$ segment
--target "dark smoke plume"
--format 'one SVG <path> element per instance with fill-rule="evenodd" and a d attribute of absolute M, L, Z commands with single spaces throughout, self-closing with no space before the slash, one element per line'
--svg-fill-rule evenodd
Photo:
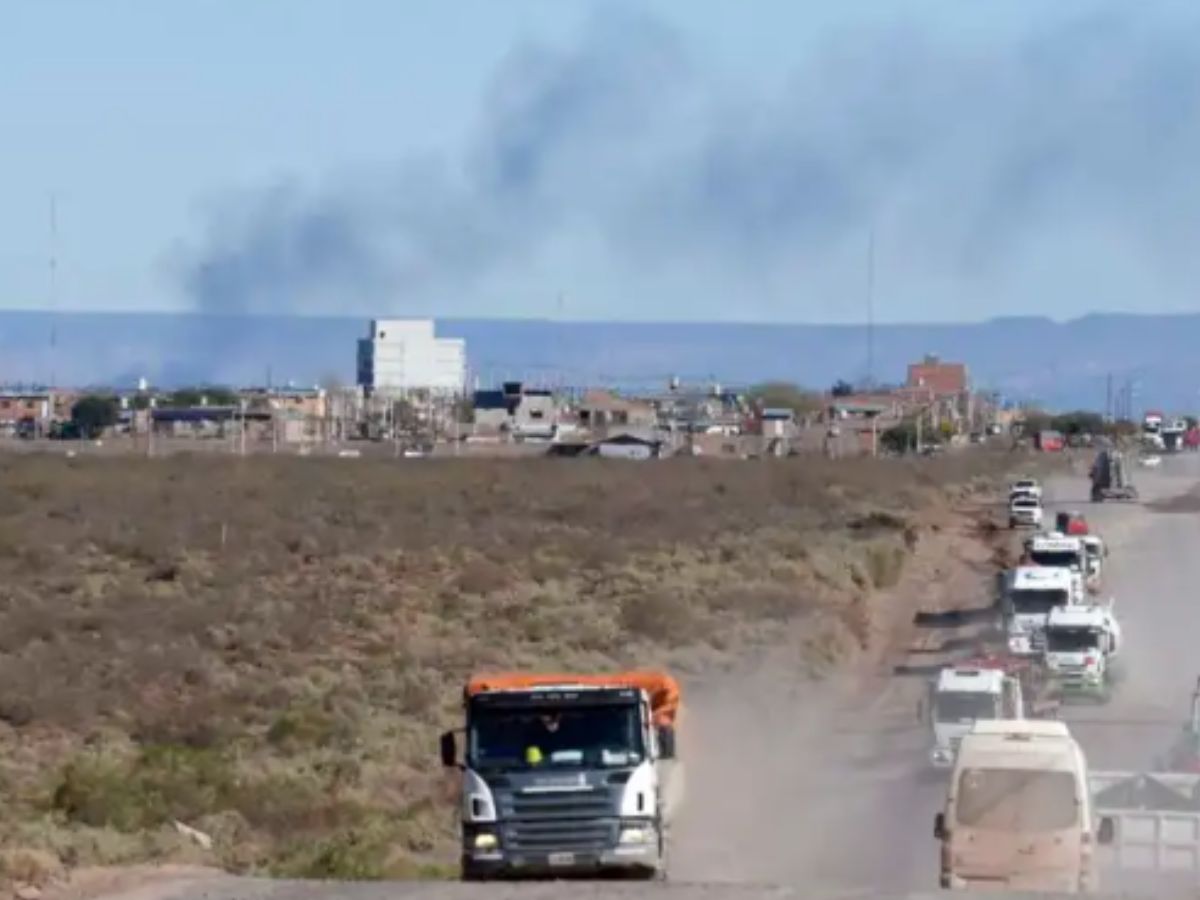
<path fill-rule="evenodd" d="M 876 230 L 882 316 L 894 318 L 974 318 L 1010 312 L 1073 314 L 1096 308 L 1187 308 L 1200 272 L 1194 247 L 1200 224 L 1200 18 L 1185 7 L 1121 6 L 968 51 L 910 26 L 832 34 L 819 52 L 798 59 L 788 88 L 776 95 L 731 95 L 670 27 L 640 15 L 606 10 L 595 17 L 571 50 L 526 45 L 512 52 L 487 89 L 471 146 L 443 159 L 400 160 L 388 173 L 365 173 L 318 188 L 288 183 L 231 201 L 184 266 L 184 287 L 199 309 L 223 312 L 420 310 L 475 315 L 551 313 L 558 290 L 572 295 L 571 314 L 587 316 L 845 320 L 859 318 L 867 233 Z"/>

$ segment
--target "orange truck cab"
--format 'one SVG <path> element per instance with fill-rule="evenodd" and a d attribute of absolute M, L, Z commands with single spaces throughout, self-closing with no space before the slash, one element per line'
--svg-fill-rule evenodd
<path fill-rule="evenodd" d="M 441 735 L 441 762 L 461 772 L 462 876 L 466 881 L 510 877 L 617 873 L 646 879 L 664 875 L 666 830 L 681 778 L 675 758 L 675 731 L 680 710 L 680 689 L 674 678 L 662 671 L 636 671 L 602 675 L 554 674 L 507 674 L 475 676 L 464 688 L 465 727 Z M 456 738 L 463 734 L 461 753 Z"/>

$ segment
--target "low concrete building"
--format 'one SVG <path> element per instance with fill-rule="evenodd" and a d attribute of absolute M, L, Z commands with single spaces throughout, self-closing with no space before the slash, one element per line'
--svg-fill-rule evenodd
<path fill-rule="evenodd" d="M 596 437 L 602 437 L 610 433 L 628 433 L 632 430 L 651 432 L 657 427 L 657 412 L 652 404 L 638 400 L 623 398 L 609 391 L 593 390 L 587 392 L 577 406 L 578 426 Z"/>
<path fill-rule="evenodd" d="M 290 387 L 253 388 L 240 392 L 240 398 L 246 402 L 249 409 L 260 410 L 271 410 L 283 417 L 319 420 L 327 419 L 329 408 L 327 392 L 319 387 Z"/>
<path fill-rule="evenodd" d="M 552 391 L 544 389 L 528 388 L 519 382 L 507 382 L 499 389 L 475 391 L 473 398 L 473 420 L 477 434 L 507 434 L 519 438 L 550 438 L 555 435 L 559 422 L 559 405 Z"/>
<path fill-rule="evenodd" d="M 599 441 L 593 445 L 595 455 L 610 459 L 645 460 L 659 458 L 662 454 L 663 442 L 659 440 L 646 439 L 634 434 L 617 434 Z"/>
<path fill-rule="evenodd" d="M 662 440 L 647 438 L 635 434 L 621 433 L 593 441 L 575 440 L 556 442 L 550 445 L 546 455 L 560 457 L 599 457 L 611 459 L 640 460 L 658 459 L 665 455 L 665 444 Z"/>
<path fill-rule="evenodd" d="M 0 428 L 11 433 L 23 429 L 43 434 L 47 432 L 51 423 L 70 420 L 73 404 L 79 397 L 79 393 L 36 388 L 0 388 Z"/>

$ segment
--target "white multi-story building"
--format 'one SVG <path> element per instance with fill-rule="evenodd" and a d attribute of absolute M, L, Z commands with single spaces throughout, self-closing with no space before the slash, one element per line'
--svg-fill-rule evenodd
<path fill-rule="evenodd" d="M 397 394 L 418 391 L 440 394 L 461 394 L 466 387 L 466 352 L 464 340 L 435 337 L 434 321 L 425 319 L 381 319 L 372 321 L 369 336 L 359 341 L 358 354 L 358 384 L 369 393 Z"/>

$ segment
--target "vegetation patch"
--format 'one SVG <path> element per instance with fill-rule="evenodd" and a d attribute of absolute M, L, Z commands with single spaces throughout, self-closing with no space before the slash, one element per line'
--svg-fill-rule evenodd
<path fill-rule="evenodd" d="M 955 491 L 982 490 L 1009 467 L 1008 456 L 973 452 L 920 460 L 663 461 L 654 463 L 335 460 L 276 458 L 65 459 L 35 456 L 0 458 L 0 817 L 6 878 L 36 884 L 65 865 L 170 860 L 216 864 L 238 872 L 329 878 L 441 877 L 455 861 L 454 790 L 437 761 L 436 734 L 457 720 L 462 681 L 479 669 L 599 670 L 664 664 L 683 674 L 734 663 L 798 628 L 805 664 L 819 676 L 872 642 L 872 594 L 895 585 L 923 527 Z"/>

